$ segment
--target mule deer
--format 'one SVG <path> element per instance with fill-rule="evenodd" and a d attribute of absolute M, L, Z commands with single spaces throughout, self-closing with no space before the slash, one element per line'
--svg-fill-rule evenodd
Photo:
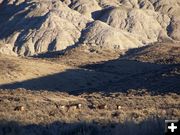
<path fill-rule="evenodd" d="M 107 109 L 109 107 L 105 104 L 101 105 L 100 106 L 99 104 L 98 109 Z"/>
<path fill-rule="evenodd" d="M 62 110 L 66 109 L 66 106 L 65 105 L 61 105 L 58 107 Z"/>
<path fill-rule="evenodd" d="M 24 106 L 18 106 L 13 109 L 16 111 L 24 111 L 25 110 Z"/>
<path fill-rule="evenodd" d="M 82 104 L 80 103 L 76 104 L 72 104 L 67 106 L 68 110 L 71 109 L 75 110 L 76 109 L 81 109 L 82 108 Z"/>
<path fill-rule="evenodd" d="M 120 110 L 122 107 L 119 105 L 117 105 L 117 109 Z"/>

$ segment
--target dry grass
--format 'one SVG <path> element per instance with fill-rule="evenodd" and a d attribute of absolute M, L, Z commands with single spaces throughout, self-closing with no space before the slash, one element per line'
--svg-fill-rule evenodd
<path fill-rule="evenodd" d="M 176 64 L 180 63 L 180 43 L 155 43 L 155 44 L 147 46 L 141 48 L 128 51 L 126 55 L 125 54 L 125 58 L 127 58 L 144 62 L 158 63 L 161 64 Z"/>
<path fill-rule="evenodd" d="M 72 66 L 81 66 L 89 64 L 92 64 L 104 61 L 113 60 L 111 59 L 116 59 L 123 53 L 114 51 L 106 50 L 101 49 L 103 48 L 93 47 L 83 46 L 79 46 L 74 48 L 64 51 L 66 52 L 62 55 L 57 56 L 51 59 L 47 59 L 49 60 L 66 64 Z"/>
<path fill-rule="evenodd" d="M 11 57 L 13 56 L 0 55 L 0 85 L 4 84 L 9 83 L 26 80 L 34 78 L 36 78 L 47 75 L 60 72 L 60 71 L 64 71 L 64 69 L 68 69 L 68 66 L 67 66 L 60 64 L 53 63 L 48 61 L 35 59 L 27 58 Z"/>
<path fill-rule="evenodd" d="M 101 123 L 109 123 L 107 122 L 116 123 L 127 121 L 136 121 L 138 122 L 143 121 L 149 118 L 159 117 L 162 118 L 180 118 L 180 109 L 179 111 L 180 99 L 179 101 L 180 96 L 176 94 L 156 95 L 151 95 L 150 93 L 142 94 L 133 94 L 130 91 L 129 94 L 121 93 L 113 93 L 109 94 L 101 93 L 84 94 L 77 96 L 73 96 L 66 93 L 55 92 L 41 91 L 33 92 L 22 89 L 17 90 L 0 90 L 0 105 L 1 103 L 0 112 L 0 118 L 10 121 L 17 121 L 25 123 L 37 123 L 35 124 L 43 123 L 47 124 L 55 121 L 68 122 L 72 123 L 75 122 L 82 122 L 80 121 L 90 122 L 95 121 Z M 24 111 L 17 111 L 13 110 L 18 106 L 22 106 L 25 108 Z M 78 104 L 82 104 L 82 108 L 74 108 L 73 105 Z M 99 108 L 100 105 L 107 105 L 107 108 Z M 117 105 L 122 107 L 120 109 L 117 108 Z M 64 104 L 65 108 L 60 107 Z"/>
<path fill-rule="evenodd" d="M 7 74 L 14 71 L 14 72 L 19 71 L 20 67 L 18 63 L 16 63 L 16 60 L 15 62 L 13 58 L 11 59 L 12 58 L 8 58 L 8 56 L 4 56 L 0 54 L 0 66 L 1 70 L 0 71 L 0 75 L 3 76 L 5 74 Z"/>
<path fill-rule="evenodd" d="M 149 135 L 163 135 L 164 129 L 164 119 L 176 119 L 180 117 L 180 113 L 179 106 L 180 104 L 179 95 L 171 93 L 164 95 L 152 95 L 144 91 L 135 92 L 131 90 L 127 93 L 110 93 L 108 94 L 104 93 L 100 93 L 84 94 L 77 96 L 73 96 L 66 93 L 57 92 L 39 91 L 30 91 L 23 89 L 19 89 L 15 90 L 0 90 L 0 134 L 3 135 L 50 135 L 55 135 L 59 134 L 64 135 L 70 135 L 74 134 L 83 135 L 117 135 L 121 134 L 134 135 L 144 134 Z M 69 106 L 77 103 L 81 103 L 83 108 L 75 108 L 63 109 L 59 107 L 62 105 Z M 106 109 L 92 108 L 91 109 L 92 105 L 101 105 L 106 103 L 107 107 Z M 13 110 L 18 106 L 23 106 L 25 110 Z M 115 105 L 120 105 L 122 109 L 117 109 Z"/>

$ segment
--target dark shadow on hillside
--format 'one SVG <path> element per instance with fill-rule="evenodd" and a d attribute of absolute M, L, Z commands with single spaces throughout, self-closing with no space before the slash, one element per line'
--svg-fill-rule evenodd
<path fill-rule="evenodd" d="M 91 15 L 94 20 L 99 20 L 104 14 L 109 12 L 116 7 L 110 6 L 106 6 L 108 7 L 104 7 L 104 9 L 92 12 Z"/>
<path fill-rule="evenodd" d="M 142 122 L 138 124 L 133 122 L 126 122 L 122 124 L 118 123 L 98 124 L 94 122 L 88 123 L 81 123 L 83 122 L 77 123 L 68 123 L 56 122 L 49 124 L 37 124 L 21 125 L 20 123 L 11 121 L 12 122 L 9 122 L 1 120 L 0 123 L 0 134 L 3 135 L 77 135 L 75 134 L 82 135 L 121 135 L 119 134 L 126 135 L 163 135 L 165 130 L 164 121 L 160 119 L 158 120 L 147 120 Z"/>
<path fill-rule="evenodd" d="M 158 92 L 162 93 L 171 92 L 175 92 L 179 93 L 180 87 L 180 75 L 176 71 L 180 66 L 179 64 L 175 65 L 163 65 L 148 63 L 141 62 L 129 60 L 116 59 L 118 60 L 113 60 L 97 64 L 87 65 L 79 69 L 69 69 L 63 72 L 58 73 L 33 79 L 20 82 L 16 82 L 11 84 L 0 85 L 0 89 L 10 89 L 23 88 L 33 90 L 38 90 L 61 91 L 65 91 L 71 94 L 80 94 L 84 92 L 100 92 L 98 91 L 105 92 L 125 92 L 130 89 L 146 89 L 151 92 Z"/>
<path fill-rule="evenodd" d="M 19 1 L 14 1 L 14 3 L 9 4 L 8 0 L 4 0 L 0 6 L 0 16 L 4 16 L 2 17 L 4 18 L 0 17 L 0 30 L 1 28 L 0 35 L 0 39 L 3 40 L 7 40 L 9 36 L 11 36 L 16 33 L 17 35 L 17 32 L 20 32 L 15 43 L 14 49 L 15 48 L 17 47 L 17 50 L 23 46 L 26 41 L 23 37 L 26 37 L 29 33 L 29 29 L 34 30 L 40 28 L 40 27 L 47 17 L 48 15 L 48 13 L 43 16 L 31 17 L 27 17 L 28 12 L 29 13 L 36 8 L 36 3 L 35 5 L 33 1 L 28 0 L 16 5 L 16 3 Z M 25 52 L 25 54 L 26 56 L 28 52 Z"/>
<path fill-rule="evenodd" d="M 177 48 L 173 48 L 174 45 L 178 45 L 178 43 L 174 43 L 170 40 L 166 39 L 168 40 L 161 42 L 151 43 L 147 45 L 137 48 L 130 49 L 124 54 L 122 58 L 127 59 L 127 58 L 129 59 L 133 59 L 143 57 L 148 58 L 145 60 L 151 60 L 151 59 L 153 60 L 154 58 L 154 62 L 157 63 L 164 63 L 168 64 L 167 63 L 171 64 L 174 63 L 178 63 L 172 58 L 177 57 L 178 57 L 177 53 L 174 52 L 178 49 Z M 163 50 L 165 49 L 162 47 L 167 47 L 167 50 Z M 168 53 L 168 49 L 172 51 L 169 53 Z M 159 58 L 158 62 L 156 59 L 158 59 Z M 156 49 L 157 47 L 157 51 Z M 163 57 L 164 55 L 164 59 Z M 168 58 L 169 56 L 169 60 Z"/>
<path fill-rule="evenodd" d="M 149 46 L 152 44 L 147 45 L 139 48 L 137 48 L 129 49 L 123 57 L 124 58 L 138 55 L 140 54 L 143 55 L 144 54 L 145 56 L 147 52 L 148 54 L 147 50 L 145 53 L 144 49 L 145 51 L 148 47 L 149 49 Z"/>
<path fill-rule="evenodd" d="M 65 52 L 70 50 L 78 46 L 76 45 L 79 43 L 75 43 L 74 45 L 69 46 L 65 49 L 58 51 L 54 51 L 50 48 L 48 48 L 48 52 L 36 54 L 36 55 L 31 56 L 29 57 L 38 58 L 57 58 L 65 54 Z M 50 45 L 50 47 L 52 43 L 53 45 L 54 40 Z"/>
<path fill-rule="evenodd" d="M 118 59 L 116 60 L 112 60 L 107 62 L 99 63 L 101 64 L 86 65 L 82 67 L 87 69 L 94 70 L 97 72 L 103 72 L 115 74 L 120 78 L 111 80 L 111 83 L 107 83 L 105 87 L 109 90 L 114 91 L 119 91 L 117 90 L 125 91 L 125 92 L 129 89 L 146 89 L 150 91 L 151 92 L 158 92 L 162 93 L 171 92 L 178 92 L 179 94 L 180 84 L 180 76 L 178 72 L 180 71 L 180 64 L 167 65 L 165 64 L 157 64 L 142 62 L 130 60 L 122 59 Z"/>
<path fill-rule="evenodd" d="M 0 17 L 0 24 L 6 23 L 4 24 L 5 26 L 7 22 L 8 24 L 9 22 L 10 21 L 15 23 L 17 20 L 17 19 L 21 19 L 17 17 L 20 17 L 24 16 L 29 12 L 27 11 L 31 10 L 35 8 L 34 2 L 30 1 L 31 0 L 26 0 L 26 1 L 19 3 L 21 4 L 16 5 L 19 1 L 17 0 L 10 4 L 9 0 L 3 0 L 3 1 L 0 5 L 0 16 L 2 16 L 4 17 Z M 16 17 L 11 19 L 12 20 L 9 20 L 12 16 L 13 15 L 17 14 L 18 12 L 26 9 L 28 7 L 30 8 L 25 12 L 21 13 L 17 15 L 16 16 Z M 1 28 L 1 32 L 3 27 L 3 26 Z"/>

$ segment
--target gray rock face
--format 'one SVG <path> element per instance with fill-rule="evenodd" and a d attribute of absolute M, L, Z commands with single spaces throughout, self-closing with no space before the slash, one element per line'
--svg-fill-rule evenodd
<path fill-rule="evenodd" d="M 87 16 L 89 17 L 93 16 L 90 14 L 98 10 L 101 10 L 101 7 L 99 6 L 97 1 L 95 0 L 60 0 L 63 2 L 68 5 L 71 9 L 75 10 L 82 14 Z"/>
<path fill-rule="evenodd" d="M 176 40 L 180 41 L 180 16 L 176 17 L 172 17 L 171 21 L 168 28 L 168 35 L 175 40 Z"/>
<path fill-rule="evenodd" d="M 111 27 L 104 23 L 100 21 L 95 21 L 89 26 L 85 30 L 83 34 L 82 40 L 83 38 L 83 43 L 86 44 L 93 46 L 98 46 L 104 49 L 108 49 L 106 48 L 113 50 L 113 49 L 118 50 L 116 49 L 122 50 L 126 50 L 130 48 L 135 48 L 143 45 L 142 44 L 137 38 L 134 37 L 136 36 L 125 31 L 114 29 L 116 28 Z"/>
<path fill-rule="evenodd" d="M 102 0 L 29 0 L 31 1 L 23 0 L 0 0 L 0 40 L 7 44 L 11 45 L 14 52 L 20 55 L 24 55 L 28 56 L 50 51 L 58 51 L 63 50 L 70 46 L 81 44 L 88 45 L 92 45 L 104 47 L 111 50 L 126 50 L 130 48 L 134 48 L 151 43 L 167 39 L 180 41 L 180 4 L 179 0 Z"/>
<path fill-rule="evenodd" d="M 169 25 L 169 27 L 167 27 L 167 33 L 171 33 L 168 35 L 175 40 L 176 40 L 180 41 L 180 37 L 178 33 L 180 33 L 180 29 L 178 29 L 180 26 L 179 20 L 180 16 L 180 1 L 178 0 L 121 0 L 120 2 L 121 4 L 131 8 L 134 7 L 142 9 L 147 9 L 160 13 L 162 17 L 165 16 L 169 16 L 170 19 L 173 19 L 168 23 Z M 167 19 L 162 19 L 161 21 L 167 22 Z"/>
<path fill-rule="evenodd" d="M 20 55 L 32 55 L 38 53 L 45 52 L 49 51 L 62 50 L 66 48 L 71 45 L 75 44 L 78 40 L 81 34 L 81 31 L 86 25 L 90 20 L 81 14 L 70 9 L 64 4 L 59 1 L 39 1 L 34 3 L 32 2 L 28 5 L 25 5 L 29 3 L 24 2 L 17 5 L 14 3 L 8 3 L 7 5 L 3 5 L 6 10 L 8 5 L 12 7 L 8 8 L 16 9 L 6 23 L 1 24 L 1 31 L 0 36 L 1 40 L 5 40 L 8 43 L 14 45 L 14 51 Z M 23 9 L 18 9 L 18 5 L 20 8 L 22 4 Z"/>
<path fill-rule="evenodd" d="M 16 53 L 12 51 L 13 47 L 12 45 L 8 44 L 6 44 L 0 43 L 0 55 L 4 55 L 17 56 L 17 54 Z"/>
<path fill-rule="evenodd" d="M 122 6 L 123 7 L 114 8 L 109 11 L 103 15 L 100 19 L 108 24 L 113 27 L 121 29 L 131 33 L 136 34 L 139 36 L 139 40 L 146 44 L 148 43 L 155 42 L 157 41 L 160 34 L 161 33 L 163 33 L 165 37 L 166 36 L 166 32 L 165 28 L 167 27 L 170 20 L 168 16 L 162 16 L 159 14 L 155 12 L 149 10 L 131 9 L 127 8 Z"/>

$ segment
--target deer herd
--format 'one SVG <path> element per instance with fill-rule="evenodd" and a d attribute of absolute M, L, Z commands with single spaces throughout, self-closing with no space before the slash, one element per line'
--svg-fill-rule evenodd
<path fill-rule="evenodd" d="M 72 109 L 81 109 L 85 106 L 83 104 L 79 103 L 75 104 L 67 105 L 61 105 L 57 107 L 62 110 L 69 109 L 67 110 Z M 100 109 L 100 110 L 104 109 L 108 109 L 108 105 L 107 104 L 95 105 L 97 104 L 92 104 L 88 106 L 90 109 Z M 120 110 L 122 107 L 120 105 L 116 105 L 116 110 Z"/>
<path fill-rule="evenodd" d="M 72 109 L 70 110 L 82 109 L 83 108 L 83 104 L 79 103 L 75 104 L 65 105 L 57 105 L 55 106 L 61 110 L 67 110 L 65 109 L 69 110 Z M 108 109 L 108 105 L 107 104 L 95 105 L 97 104 L 93 104 L 89 106 L 87 106 L 91 109 L 98 109 L 103 110 L 104 109 Z M 25 109 L 25 107 L 23 106 L 18 106 L 13 110 L 18 111 L 24 111 Z M 122 107 L 120 105 L 116 105 L 116 110 L 120 110 Z"/>

